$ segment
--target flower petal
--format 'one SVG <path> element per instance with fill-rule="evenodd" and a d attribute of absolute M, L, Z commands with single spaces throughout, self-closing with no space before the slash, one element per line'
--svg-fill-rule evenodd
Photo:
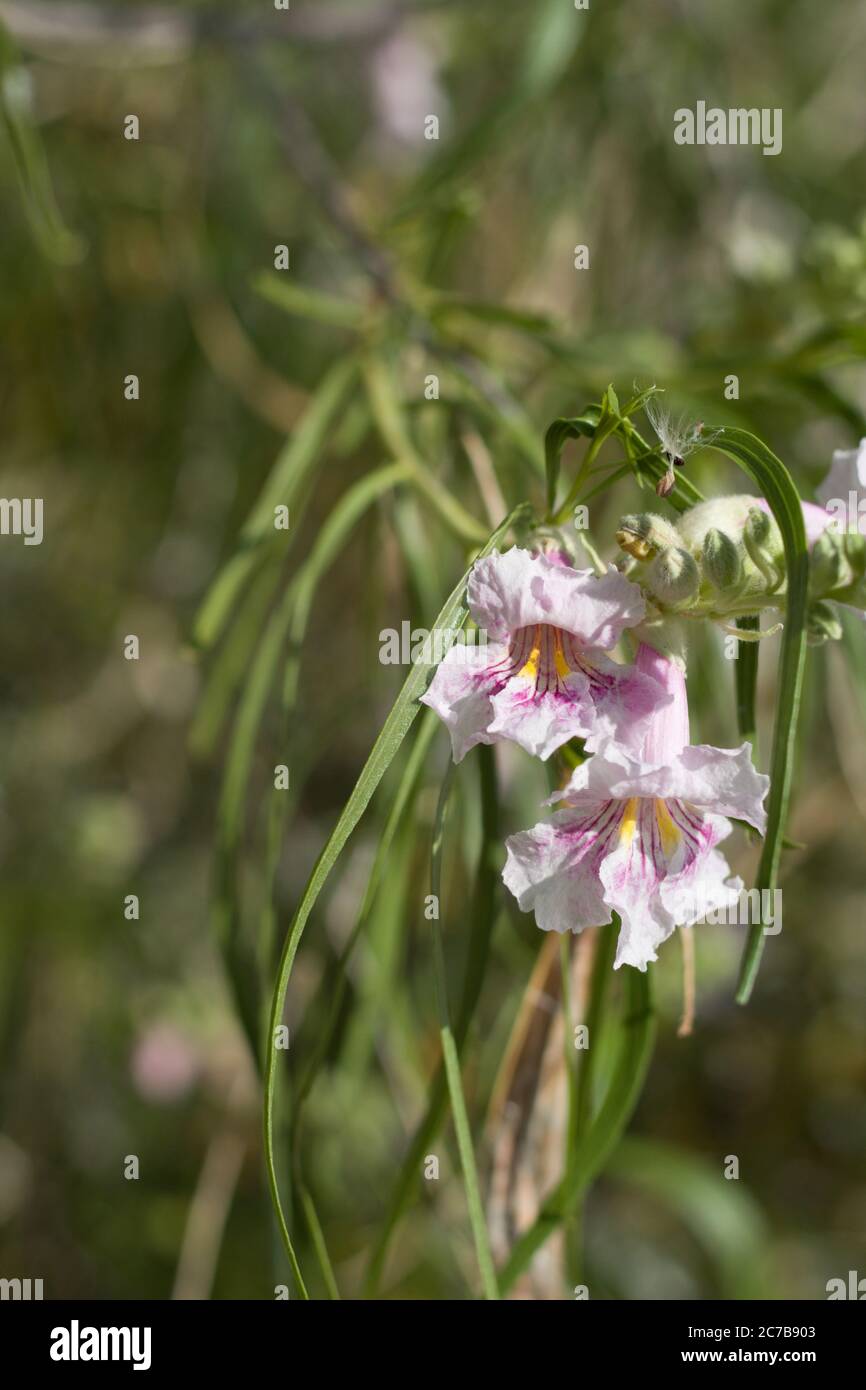
<path fill-rule="evenodd" d="M 492 640 L 505 640 L 510 633 L 537 624 L 550 624 L 573 634 L 582 645 L 608 649 L 615 645 L 624 629 L 639 624 L 645 615 L 645 603 L 639 589 L 611 566 L 607 574 L 599 577 L 589 570 L 577 570 L 547 557 L 515 547 L 504 554 L 496 552 L 477 562 L 467 583 L 468 602 L 473 618 Z"/>
<path fill-rule="evenodd" d="M 451 647 L 438 667 L 430 684 L 421 701 L 435 711 L 447 726 L 451 735 L 453 761 L 458 764 L 470 749 L 480 743 L 491 743 L 495 741 L 488 732 L 492 714 L 490 690 L 497 688 L 496 666 L 507 659 L 508 647 L 501 644 L 489 642 L 485 646 L 475 647 L 457 643 Z"/>
<path fill-rule="evenodd" d="M 518 677 L 512 679 L 490 701 L 492 716 L 488 729 L 491 739 L 504 738 L 514 741 L 531 754 L 545 760 L 572 737 L 584 737 L 594 728 L 595 712 L 588 679 L 580 673 L 574 673 L 559 683 L 558 689 L 537 694 L 534 685 Z"/>
<path fill-rule="evenodd" d="M 705 816 L 680 803 L 649 799 L 638 799 L 628 802 L 618 842 L 599 868 L 606 902 L 619 913 L 622 925 L 618 939 L 615 968 L 627 964 L 642 970 L 655 959 L 658 946 L 684 921 L 694 921 L 700 910 L 697 896 L 687 899 L 689 886 L 706 882 L 714 903 L 719 899 L 718 878 L 719 862 L 725 863 L 714 847 L 731 832 L 731 824 L 721 816 Z"/>
<path fill-rule="evenodd" d="M 714 848 L 707 854 L 687 865 L 679 875 L 673 875 L 660 885 L 660 894 L 666 907 L 676 919 L 678 925 L 687 926 L 702 920 L 709 914 L 728 908 L 736 903 L 744 886 L 742 879 L 731 875 L 731 870 L 723 854 Z"/>
<path fill-rule="evenodd" d="M 747 743 L 736 749 L 723 749 L 705 745 L 689 745 L 665 764 L 646 763 L 618 745 L 608 744 L 587 763 L 576 769 L 566 787 L 549 799 L 549 804 L 559 802 L 579 807 L 587 797 L 609 796 L 614 798 L 651 797 L 682 800 L 709 812 L 744 820 L 763 833 L 767 821 L 763 802 L 769 787 L 769 777 L 756 771 L 751 760 L 751 745 Z"/>
<path fill-rule="evenodd" d="M 521 910 L 534 912 L 537 925 L 543 930 L 580 932 L 584 928 L 611 922 L 611 912 L 604 902 L 598 871 L 609 838 L 616 833 L 622 808 L 614 803 L 602 802 L 587 810 L 587 815 L 576 816 L 571 812 L 561 812 L 530 830 L 512 836 L 506 841 L 507 861 L 502 876 L 505 884 L 517 899 Z"/>

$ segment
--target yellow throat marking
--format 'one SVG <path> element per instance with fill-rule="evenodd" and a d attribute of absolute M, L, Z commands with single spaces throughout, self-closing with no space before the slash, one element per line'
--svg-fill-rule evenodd
<path fill-rule="evenodd" d="M 681 832 L 672 818 L 664 800 L 654 797 L 654 811 L 661 838 L 664 853 L 669 856 L 674 852 L 681 839 Z M 625 804 L 619 832 L 620 843 L 626 845 L 631 843 L 637 829 L 639 797 L 631 797 Z"/>
<path fill-rule="evenodd" d="M 663 850 L 666 855 L 672 854 L 681 840 L 681 832 L 673 820 L 664 800 L 655 799 L 655 814 L 661 837 Z"/>
<path fill-rule="evenodd" d="M 634 836 L 637 825 L 637 818 L 638 798 L 633 797 L 626 802 L 620 827 L 620 841 L 622 845 L 630 844 Z"/>
<path fill-rule="evenodd" d="M 519 677 L 530 679 L 537 679 L 541 653 L 541 627 L 538 626 L 535 633 L 535 641 L 528 658 L 518 673 Z M 566 678 L 571 672 L 571 668 L 565 658 L 562 647 L 561 633 L 557 629 L 554 639 L 554 661 L 556 672 L 560 678 Z"/>

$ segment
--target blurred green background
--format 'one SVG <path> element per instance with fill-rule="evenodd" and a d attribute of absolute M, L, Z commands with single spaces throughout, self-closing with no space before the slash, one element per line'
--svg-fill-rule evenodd
<path fill-rule="evenodd" d="M 286 16 L 262 4 L 154 7 L 3 3 L 5 132 L 0 136 L 3 495 L 45 498 L 44 544 L 0 537 L 3 594 L 0 999 L 0 1276 L 43 1277 L 47 1298 L 269 1298 L 284 1276 L 262 1177 L 258 1081 L 218 942 L 227 920 L 241 921 L 242 975 L 261 924 L 280 936 L 406 672 L 379 664 L 380 630 L 430 623 L 467 563 L 467 543 L 444 525 L 429 480 L 447 489 L 487 532 L 523 496 L 542 503 L 541 437 L 553 416 L 577 413 L 607 387 L 658 382 L 678 409 L 761 434 L 810 496 L 837 447 L 853 447 L 866 429 L 866 128 L 862 122 L 866 11 L 850 3 L 777 0 L 572 6 L 571 0 L 296 4 Z M 770 941 L 752 1004 L 733 1004 L 739 932 L 706 927 L 697 937 L 698 1011 L 694 1037 L 677 1040 L 681 953 L 671 941 L 654 973 L 662 1011 L 659 1045 L 630 1137 L 587 1203 L 585 1276 L 593 1298 L 824 1298 L 827 1279 L 866 1268 L 865 639 L 855 624 L 843 642 L 810 655 L 797 797 L 783 873 L 785 931 Z M 333 1034 L 325 1032 L 335 961 L 352 928 L 401 765 L 395 763 L 312 918 L 289 992 L 290 1071 L 304 1070 L 323 1036 L 330 1042 L 306 1108 L 302 1157 L 343 1295 L 355 1296 L 439 1053 L 431 953 L 423 912 L 431 822 L 447 751 L 439 730 L 348 970 L 348 988 Z M 438 1184 L 418 1178 L 381 1287 L 389 1298 L 470 1298 L 476 1282 L 453 1135 L 447 1125 L 430 1149 L 442 1162 Z M 502 896 L 463 1073 L 483 1174 L 491 1160 L 483 1116 L 542 937 Z M 312 594 L 295 706 L 281 714 L 285 639 L 260 706 L 248 689 L 271 621 L 349 486 L 398 457 L 423 481 L 382 494 L 338 540 Z M 471 757 L 458 777 L 458 803 L 446 853 L 448 966 L 459 994 L 478 834 L 478 774 Z M 674 145 L 673 111 L 697 102 L 783 108 L 784 151 Z M 697 738 L 734 741 L 733 678 L 717 632 L 694 642 L 688 679 Z M 511 751 L 499 760 L 502 835 L 534 823 L 545 772 Z M 649 501 L 626 482 L 591 505 L 594 542 L 611 558 L 616 518 Z M 248 520 L 269 479 L 277 501 L 288 478 L 292 497 L 288 536 L 264 536 Z M 706 493 L 745 490 L 732 465 L 707 451 L 689 470 Z M 770 746 L 777 638 L 761 647 L 762 757 Z M 281 823 L 269 794 L 277 762 L 292 768 Z M 571 1296 L 557 1270 L 540 1276 L 533 1297 Z M 731 859 L 747 875 L 756 849 L 737 840 Z M 309 1234 L 298 1220 L 301 1261 L 315 1269 Z M 140 661 L 123 660 L 125 635 L 140 637 Z M 740 1181 L 723 1180 L 725 1156 L 739 1156 Z M 124 1179 L 125 1156 L 139 1156 L 139 1181 Z M 124 377 L 140 377 L 140 399 L 125 399 Z M 139 116 L 139 140 L 123 138 L 127 115 Z M 724 399 L 727 375 L 739 376 L 739 400 Z M 123 915 L 128 894 L 139 895 L 140 919 Z"/>

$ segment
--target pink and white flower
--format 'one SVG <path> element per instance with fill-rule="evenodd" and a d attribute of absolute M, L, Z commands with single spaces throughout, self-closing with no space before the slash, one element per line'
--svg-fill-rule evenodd
<path fill-rule="evenodd" d="M 770 779 L 754 770 L 748 743 L 736 750 L 688 745 L 688 715 L 684 676 L 678 665 L 642 644 L 636 664 L 638 669 L 663 681 L 673 699 L 656 711 L 639 756 L 611 742 L 575 770 L 567 786 L 548 801 L 566 807 L 530 830 L 509 837 L 503 880 L 524 911 L 533 911 L 539 928 L 561 932 L 610 923 L 614 911 L 621 919 L 615 966 L 626 964 L 644 970 L 677 925 L 689 925 L 706 913 L 733 904 L 743 888 L 717 847 L 733 830 L 727 816 L 743 819 L 763 833 L 766 818 L 763 805 Z"/>
<path fill-rule="evenodd" d="M 514 548 L 504 554 L 496 552 L 476 563 L 468 582 L 468 605 L 473 619 L 488 635 L 482 646 L 454 646 L 448 652 L 422 700 L 438 713 L 450 730 L 454 760 L 458 763 L 475 744 L 511 740 L 543 760 L 573 737 L 591 738 L 595 743 L 610 736 L 633 744 L 641 738 L 655 706 L 669 698 L 648 675 L 614 662 L 605 653 L 615 645 L 624 630 L 642 622 L 646 607 L 639 589 L 612 567 L 603 576 L 575 568 L 555 557 Z"/>

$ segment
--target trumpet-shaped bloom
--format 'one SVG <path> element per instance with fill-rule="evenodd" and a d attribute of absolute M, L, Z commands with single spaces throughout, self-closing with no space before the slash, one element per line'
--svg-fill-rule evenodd
<path fill-rule="evenodd" d="M 436 711 L 449 728 L 456 763 L 476 744 L 511 740 L 544 760 L 572 737 L 615 738 L 636 745 L 658 703 L 670 699 L 650 676 L 614 662 L 606 654 L 625 630 L 643 621 L 646 606 L 638 588 L 612 568 L 602 576 L 575 569 L 561 559 L 515 548 L 504 554 L 494 553 L 476 563 L 468 583 L 468 604 L 472 617 L 488 638 L 484 645 L 456 645 L 449 650 L 422 700 Z"/>
<path fill-rule="evenodd" d="M 636 666 L 663 679 L 674 699 L 657 710 L 639 756 L 611 743 L 574 771 L 568 785 L 548 801 L 564 806 L 550 820 L 509 838 L 503 880 L 524 911 L 533 911 L 539 928 L 561 932 L 609 923 L 615 911 L 621 920 L 615 965 L 629 964 L 642 970 L 656 958 L 657 947 L 680 925 L 689 925 L 709 912 L 732 905 L 743 888 L 716 847 L 732 832 L 728 816 L 745 820 L 763 833 L 765 822 L 763 802 L 770 780 L 753 769 L 748 743 L 735 751 L 688 744 L 688 715 L 683 674 L 675 664 L 642 645 Z"/>

